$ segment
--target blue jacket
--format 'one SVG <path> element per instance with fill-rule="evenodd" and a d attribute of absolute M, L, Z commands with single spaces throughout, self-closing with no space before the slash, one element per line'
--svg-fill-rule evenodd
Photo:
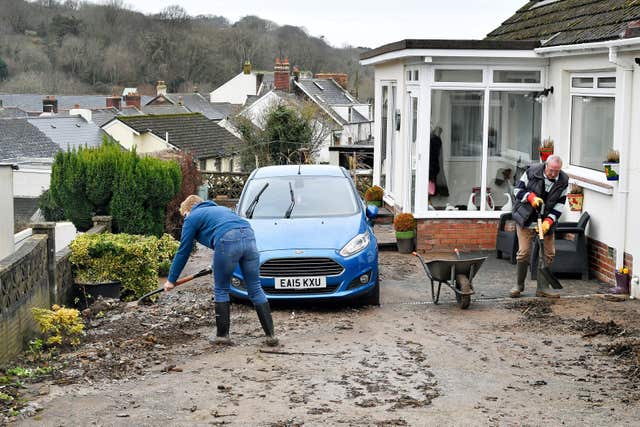
<path fill-rule="evenodd" d="M 249 228 L 250 224 L 245 220 L 226 207 L 220 206 L 210 201 L 206 201 L 198 204 L 193 207 L 185 220 L 183 225 L 179 248 L 173 260 L 168 277 L 168 281 L 175 283 L 183 269 L 188 259 L 192 249 L 194 239 L 203 245 L 213 249 L 217 243 L 218 239 L 231 229 L 242 228 Z"/>

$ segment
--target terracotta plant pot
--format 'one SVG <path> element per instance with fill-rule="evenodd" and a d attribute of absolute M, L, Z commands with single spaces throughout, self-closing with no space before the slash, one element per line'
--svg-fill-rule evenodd
<path fill-rule="evenodd" d="M 579 212 L 582 211 L 584 196 L 584 194 L 567 194 L 567 200 L 571 211 L 575 211 Z"/>

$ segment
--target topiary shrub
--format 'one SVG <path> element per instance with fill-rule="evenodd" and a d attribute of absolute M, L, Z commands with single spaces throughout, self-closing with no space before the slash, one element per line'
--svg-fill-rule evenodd
<path fill-rule="evenodd" d="M 393 225 L 396 232 L 402 232 L 411 231 L 415 230 L 416 226 L 416 221 L 414 217 L 411 213 L 401 213 L 396 215 L 394 219 Z"/>
<path fill-rule="evenodd" d="M 173 258 L 179 245 L 171 236 L 165 235 L 159 239 L 153 236 L 103 233 L 104 234 L 83 234 L 77 237 L 70 245 L 71 255 L 70 260 L 73 266 L 76 282 L 83 283 L 93 283 L 117 280 L 121 282 L 126 299 L 135 299 L 152 290 L 158 286 L 158 273 L 160 264 Z"/>
<path fill-rule="evenodd" d="M 365 195 L 364 197 L 366 202 L 375 201 L 381 201 L 383 197 L 384 193 L 384 190 L 379 186 L 375 185 L 370 187 L 366 190 Z"/>

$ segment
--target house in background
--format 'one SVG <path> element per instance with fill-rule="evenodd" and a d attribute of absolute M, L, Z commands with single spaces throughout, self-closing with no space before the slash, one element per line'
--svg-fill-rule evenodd
<path fill-rule="evenodd" d="M 167 87 L 164 81 L 158 81 L 156 87 L 157 95 L 142 106 L 142 111 L 146 114 L 168 114 L 193 113 L 200 113 L 210 120 L 219 121 L 227 117 L 231 111 L 231 103 L 219 103 L 213 104 L 198 92 L 190 93 L 167 93 Z"/>
<path fill-rule="evenodd" d="M 239 171 L 241 167 L 238 154 L 242 148 L 243 142 L 224 128 L 199 113 L 131 116 L 117 116 L 101 128 L 125 148 L 129 150 L 135 148 L 140 154 L 173 150 L 180 150 L 191 153 L 198 162 L 199 168 L 203 171 Z"/>
<path fill-rule="evenodd" d="M 0 162 L 11 163 L 18 167 L 13 173 L 14 215 L 16 222 L 28 222 L 37 209 L 38 200 L 43 191 L 49 188 L 52 164 L 56 154 L 69 148 L 76 149 L 82 146 L 95 147 L 100 145 L 105 135 L 96 124 L 81 117 L 62 117 L 54 117 L 19 119 L 0 119 Z"/>
<path fill-rule="evenodd" d="M 291 74 L 290 65 L 287 59 L 282 60 L 277 59 L 274 66 L 274 88 L 250 103 L 238 114 L 250 119 L 257 126 L 262 128 L 265 115 L 273 106 L 284 103 L 300 109 L 303 102 L 311 102 L 327 117 L 323 124 L 323 134 L 327 135 L 316 160 L 320 163 L 339 164 L 340 150 L 350 151 L 348 147 L 357 147 L 370 153 L 373 149 L 372 140 L 372 128 L 373 124 L 370 105 L 358 102 L 346 89 L 347 75 L 338 73 L 328 74 L 318 74 L 315 78 L 303 77 L 297 69 Z"/>
<path fill-rule="evenodd" d="M 630 220 L 640 207 L 640 193 L 630 191 L 640 184 L 640 150 L 633 142 L 633 135 L 640 134 L 640 9 L 634 2 L 545 0 L 529 2 L 483 40 L 406 40 L 382 46 L 361 55 L 361 64 L 375 67 L 376 131 L 374 181 L 385 188 L 385 203 L 397 211 L 413 212 L 419 220 L 418 233 L 418 250 L 494 249 L 497 223 L 513 186 L 528 165 L 539 161 L 538 148 L 543 139 L 552 138 L 572 181 L 585 187 L 584 208 L 592 217 L 589 232 L 591 269 L 599 279 L 612 283 L 614 267 L 632 264 L 634 257 L 640 256 L 640 242 L 632 237 L 640 234 L 640 225 Z M 610 149 L 620 151 L 620 181 L 607 181 L 601 165 Z M 430 181 L 435 183 L 435 194 L 429 194 Z M 568 212 L 564 218 L 575 219 L 576 213 Z"/>
<path fill-rule="evenodd" d="M 211 103 L 227 103 L 237 105 L 245 105 L 248 99 L 254 99 L 263 95 L 274 88 L 274 76 L 273 72 L 253 71 L 250 61 L 245 61 L 242 72 L 212 91 L 209 95 Z"/>

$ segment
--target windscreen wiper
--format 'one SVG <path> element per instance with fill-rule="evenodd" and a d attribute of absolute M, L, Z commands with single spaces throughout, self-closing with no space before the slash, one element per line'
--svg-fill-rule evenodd
<path fill-rule="evenodd" d="M 291 182 L 289 182 L 290 194 L 291 199 L 291 203 L 285 214 L 285 218 L 290 218 L 292 211 L 295 205 L 295 200 L 294 193 L 292 187 Z"/>
<path fill-rule="evenodd" d="M 266 182 L 262 189 L 258 192 L 245 212 L 245 216 L 248 218 L 252 218 L 255 208 L 262 194 L 266 189 L 269 185 L 269 182 Z"/>

